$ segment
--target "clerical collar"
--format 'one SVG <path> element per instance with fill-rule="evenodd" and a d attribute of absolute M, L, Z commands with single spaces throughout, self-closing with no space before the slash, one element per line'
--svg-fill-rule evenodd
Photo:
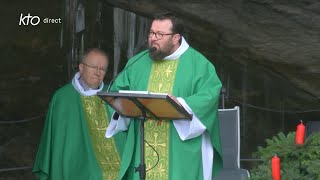
<path fill-rule="evenodd" d="M 183 36 L 182 35 L 182 40 L 181 44 L 177 50 L 172 54 L 164 58 L 164 60 L 175 60 L 179 58 L 189 47 L 189 45 L 185 40 Z"/>
<path fill-rule="evenodd" d="M 86 91 L 91 90 L 95 90 L 91 88 L 83 81 L 83 78 L 82 80 L 81 75 L 78 80 L 80 85 L 81 85 L 82 88 Z"/>
<path fill-rule="evenodd" d="M 81 95 L 86 96 L 92 96 L 97 94 L 97 92 L 101 92 L 103 88 L 104 84 L 103 81 L 98 88 L 99 89 L 92 89 L 88 87 L 85 83 L 80 80 L 80 72 L 77 72 L 72 80 L 72 84 L 73 86 Z"/>

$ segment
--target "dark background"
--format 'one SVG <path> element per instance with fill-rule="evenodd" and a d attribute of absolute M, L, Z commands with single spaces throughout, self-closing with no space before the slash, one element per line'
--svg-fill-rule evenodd
<path fill-rule="evenodd" d="M 69 7 L 65 1 L 33 0 L 32 1 L 2 0 L 0 4 L 0 18 L 1 22 L 0 35 L 0 162 L 0 180 L 35 179 L 31 170 L 42 130 L 45 116 L 51 96 L 55 90 L 70 81 L 73 74 L 77 69 L 77 62 L 70 62 L 72 38 L 74 34 L 74 43 L 79 46 L 81 35 L 85 34 L 85 48 L 99 46 L 110 54 L 111 59 L 113 59 L 113 4 L 103 1 L 100 22 L 96 21 L 97 0 L 88 2 L 82 1 L 86 8 L 86 27 L 84 31 L 77 33 L 70 33 L 72 24 L 68 10 L 72 9 L 71 4 L 77 1 L 69 1 Z M 253 59 L 264 63 L 264 57 L 253 55 L 249 53 L 244 55 L 239 49 L 223 48 L 231 41 L 226 41 L 220 31 L 213 29 L 208 37 L 207 32 L 197 33 L 189 30 L 189 43 L 205 55 L 212 61 L 226 90 L 225 107 L 241 106 L 241 159 L 251 158 L 251 153 L 257 150 L 257 146 L 264 146 L 266 138 L 270 138 L 281 131 L 286 133 L 294 130 L 300 121 L 319 120 L 319 110 L 308 112 L 307 110 L 319 108 L 319 100 L 283 77 L 269 71 L 268 67 L 253 63 Z M 46 24 L 42 22 L 35 26 L 19 26 L 19 20 L 21 12 L 25 15 L 30 14 L 42 18 L 61 18 L 61 24 Z M 200 21 L 187 23 L 188 28 L 195 23 L 198 28 L 213 28 Z M 250 169 L 260 162 L 248 162 L 242 161 L 242 167 Z M 112 77 L 113 67 L 113 61 L 111 61 L 106 79 L 106 84 Z M 120 67 L 124 65 L 126 61 L 125 50 L 121 49 L 122 53 Z M 212 47 L 207 44 L 213 36 L 216 44 Z M 247 55 L 247 62 L 233 60 Z M 138 14 L 149 18 L 147 14 L 138 9 Z M 197 36 L 204 37 L 205 41 L 198 41 Z M 268 12 L 261 11 L 261 16 Z M 231 39 L 234 34 L 229 33 Z M 297 73 L 300 66 L 297 65 Z M 314 82 L 316 86 L 320 82 Z"/>

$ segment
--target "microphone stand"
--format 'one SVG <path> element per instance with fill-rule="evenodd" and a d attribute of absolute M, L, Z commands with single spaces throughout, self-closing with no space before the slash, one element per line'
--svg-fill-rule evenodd
<path fill-rule="evenodd" d="M 146 178 L 146 172 L 145 155 L 145 145 L 144 140 L 145 142 L 144 129 L 144 122 L 145 122 L 147 118 L 146 113 L 146 111 L 143 105 L 140 104 L 140 102 L 134 99 L 130 99 L 135 102 L 135 103 L 139 108 L 141 110 L 142 116 L 139 118 L 140 122 L 140 129 L 139 127 L 140 135 L 140 162 L 139 166 L 135 168 L 135 172 L 138 172 L 139 170 L 139 174 L 140 180 L 145 180 Z"/>
<path fill-rule="evenodd" d="M 146 178 L 146 172 L 145 155 L 145 146 L 144 139 L 145 141 L 144 132 L 144 123 L 146 120 L 146 115 L 145 111 L 142 111 L 143 114 L 141 118 L 140 119 L 140 163 L 137 169 L 136 168 L 136 172 L 139 171 L 139 174 L 140 180 L 145 180 Z"/>

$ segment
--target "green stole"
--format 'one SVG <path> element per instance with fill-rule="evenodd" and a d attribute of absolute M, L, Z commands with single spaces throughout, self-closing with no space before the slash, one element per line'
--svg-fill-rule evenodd
<path fill-rule="evenodd" d="M 83 107 L 83 111 L 86 117 L 90 137 L 96 157 L 102 172 L 104 180 L 112 180 L 117 179 L 120 165 L 120 160 L 119 156 L 117 152 L 116 145 L 113 138 L 107 139 L 105 136 L 105 132 L 108 125 L 108 114 L 104 104 L 101 103 L 101 99 L 97 96 L 81 96 L 81 99 Z"/>
<path fill-rule="evenodd" d="M 150 171 L 146 172 L 146 179 L 156 179 L 167 180 L 169 173 L 169 153 L 170 121 L 163 121 L 159 122 L 154 120 L 148 120 L 145 124 L 145 138 L 147 142 L 155 148 L 159 155 L 159 161 L 156 167 Z M 179 60 L 159 60 L 152 63 L 151 74 L 148 85 L 148 92 L 158 92 L 172 94 L 176 71 L 178 64 Z M 151 147 L 146 144 L 145 149 L 146 165 L 147 169 L 151 169 L 156 163 L 158 159 L 157 155 Z"/>

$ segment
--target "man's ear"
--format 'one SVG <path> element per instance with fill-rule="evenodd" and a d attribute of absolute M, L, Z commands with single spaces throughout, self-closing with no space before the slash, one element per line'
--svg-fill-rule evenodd
<path fill-rule="evenodd" d="M 79 66 L 79 70 L 82 75 L 83 69 L 83 64 L 80 63 Z"/>
<path fill-rule="evenodd" d="M 178 42 L 178 45 L 181 38 L 182 38 L 180 34 L 175 34 L 174 37 L 174 43 L 177 44 Z"/>

